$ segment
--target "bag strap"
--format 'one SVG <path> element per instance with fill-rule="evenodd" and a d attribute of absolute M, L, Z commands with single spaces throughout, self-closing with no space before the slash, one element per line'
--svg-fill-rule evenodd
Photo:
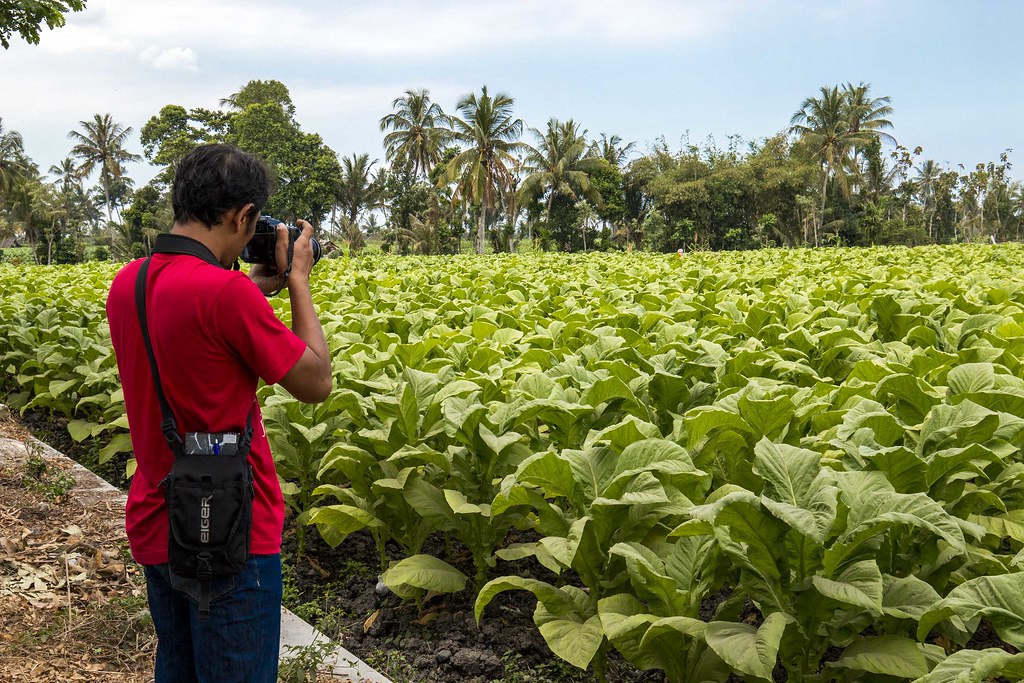
<path fill-rule="evenodd" d="M 172 409 L 164 393 L 149 333 L 146 303 L 147 274 L 151 258 L 146 258 L 139 270 L 136 280 L 135 293 L 136 307 L 143 339 L 147 354 L 162 415 L 161 429 L 169 447 L 176 458 L 185 457 L 184 442 L 179 431 Z M 252 410 L 251 405 L 247 415 L 246 425 L 238 449 L 238 454 L 243 457 L 248 455 L 253 432 L 252 425 Z"/>
<path fill-rule="evenodd" d="M 184 456 L 184 443 L 178 430 L 175 418 L 163 390 L 157 364 L 150 339 L 145 301 L 148 269 L 151 258 L 146 258 L 139 270 L 136 280 L 135 293 L 136 307 L 138 315 L 143 339 L 147 354 L 162 415 L 161 429 L 169 447 L 176 458 Z"/>

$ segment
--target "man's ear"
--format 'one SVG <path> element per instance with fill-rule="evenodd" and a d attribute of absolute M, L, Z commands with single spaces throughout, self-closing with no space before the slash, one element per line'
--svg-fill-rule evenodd
<path fill-rule="evenodd" d="M 256 218 L 257 214 L 254 203 L 249 203 L 235 209 L 230 210 L 228 214 L 229 221 L 235 232 L 239 232 L 247 234 L 250 230 Z"/>

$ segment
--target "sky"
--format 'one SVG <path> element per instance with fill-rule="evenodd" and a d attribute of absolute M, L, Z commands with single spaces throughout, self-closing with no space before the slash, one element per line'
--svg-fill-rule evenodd
<path fill-rule="evenodd" d="M 15 36 L 8 51 L 0 50 L 0 118 L 5 129 L 21 132 L 27 154 L 44 170 L 67 156 L 72 146 L 66 135 L 82 121 L 103 112 L 134 130 L 128 149 L 141 153 L 137 131 L 166 104 L 212 108 L 252 79 L 277 79 L 289 87 L 302 130 L 318 133 L 340 157 L 362 152 L 384 161 L 379 122 L 405 90 L 426 88 L 445 111 L 453 113 L 457 99 L 484 86 L 515 97 L 515 111 L 528 127 L 543 129 L 550 117 L 574 119 L 593 136 L 617 134 L 643 154 L 662 135 L 673 151 L 687 141 L 702 144 L 711 136 L 723 148 L 732 134 L 751 141 L 783 131 L 803 100 L 834 84 L 868 82 L 872 95 L 891 97 L 893 134 L 900 143 L 948 166 L 994 161 L 1005 148 L 1012 148 L 1013 178 L 1024 177 L 1024 53 L 1019 44 L 1024 4 L 1017 0 L 509 0 L 88 0 L 86 10 L 68 16 L 66 26 L 42 33 L 40 45 L 29 45 Z M 144 162 L 128 167 L 129 175 L 140 185 L 160 170 Z"/>

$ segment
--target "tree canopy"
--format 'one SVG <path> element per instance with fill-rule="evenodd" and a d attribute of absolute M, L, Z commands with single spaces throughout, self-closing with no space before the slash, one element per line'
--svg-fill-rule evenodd
<path fill-rule="evenodd" d="M 50 29 L 65 25 L 65 13 L 82 11 L 85 7 L 87 0 L 35 0 L 28 2 L 21 0 L 0 0 L 0 45 L 9 50 L 11 37 L 16 33 L 29 44 L 39 44 L 43 24 Z"/>

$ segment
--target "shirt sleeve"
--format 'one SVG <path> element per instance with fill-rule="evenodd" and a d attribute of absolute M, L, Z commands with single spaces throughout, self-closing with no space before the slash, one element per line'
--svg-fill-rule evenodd
<path fill-rule="evenodd" d="M 307 348 L 306 343 L 278 319 L 268 301 L 256 285 L 246 275 L 238 273 L 226 285 L 215 305 L 216 319 L 213 323 L 224 343 L 248 365 L 259 377 L 269 384 L 276 384 L 291 370 Z"/>

